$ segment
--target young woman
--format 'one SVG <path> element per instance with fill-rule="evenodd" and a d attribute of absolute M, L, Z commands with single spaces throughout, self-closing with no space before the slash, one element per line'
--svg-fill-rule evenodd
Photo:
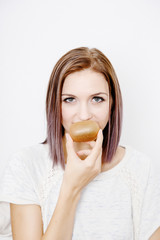
<path fill-rule="evenodd" d="M 43 144 L 39 144 L 24 149 L 15 154 L 10 161 L 2 180 L 0 189 L 1 195 L 0 200 L 3 204 L 10 203 L 10 216 L 6 213 L 1 230 L 0 239 L 29 240 L 122 240 L 160 240 L 160 191 L 152 162 L 143 154 L 127 146 L 119 146 L 122 121 L 122 103 L 120 87 L 114 70 L 110 62 L 103 53 L 96 49 L 90 49 L 83 47 L 69 51 L 58 61 L 53 70 L 49 82 L 46 101 L 47 129 L 47 139 Z M 70 128 L 73 123 L 89 121 L 96 122 L 100 128 L 96 140 L 85 142 L 74 142 L 70 135 Z"/>

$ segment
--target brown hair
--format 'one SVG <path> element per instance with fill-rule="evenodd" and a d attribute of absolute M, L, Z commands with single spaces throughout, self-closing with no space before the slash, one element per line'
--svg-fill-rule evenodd
<path fill-rule="evenodd" d="M 70 74 L 74 72 L 89 68 L 104 75 L 109 86 L 110 102 L 110 115 L 109 120 L 106 126 L 103 131 L 104 138 L 103 143 L 103 147 L 102 162 L 110 162 L 112 158 L 115 153 L 120 139 L 122 122 L 122 100 L 121 93 L 117 77 L 112 65 L 105 55 L 102 52 L 95 48 L 90 49 L 86 47 L 81 47 L 72 50 L 68 52 L 63 56 L 59 60 L 56 64 L 51 74 L 48 86 L 46 101 L 47 132 L 47 139 L 42 143 L 49 143 L 50 155 L 53 161 L 53 165 L 56 165 L 60 163 L 64 170 L 65 167 L 64 156 L 62 142 L 62 138 L 64 134 L 64 129 L 61 123 L 61 96 L 62 88 L 65 78 Z"/>

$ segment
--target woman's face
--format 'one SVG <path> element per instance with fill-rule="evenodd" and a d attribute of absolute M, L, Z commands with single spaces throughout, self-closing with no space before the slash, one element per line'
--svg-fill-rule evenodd
<path fill-rule="evenodd" d="M 71 124 L 76 122 L 88 120 L 92 120 L 98 123 L 101 129 L 104 129 L 109 119 L 109 89 L 108 84 L 103 74 L 94 71 L 90 69 L 86 69 L 84 70 L 72 73 L 66 77 L 63 85 L 62 92 L 62 124 L 66 132 L 70 132 L 69 131 Z"/>

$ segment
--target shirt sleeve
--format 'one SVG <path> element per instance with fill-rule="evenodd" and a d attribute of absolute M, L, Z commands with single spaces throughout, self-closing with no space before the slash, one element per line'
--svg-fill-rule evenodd
<path fill-rule="evenodd" d="M 34 180 L 28 165 L 27 166 L 27 161 L 24 161 L 24 157 L 23 154 L 14 154 L 10 159 L 6 169 L 3 175 L 2 174 L 2 179 L 0 185 L 0 202 L 5 202 L 19 204 L 38 204 L 39 206 L 39 200 L 38 195 L 36 192 Z"/>
<path fill-rule="evenodd" d="M 160 180 L 159 175 L 157 169 L 153 164 L 154 163 L 150 163 L 150 167 L 148 179 L 146 187 L 145 192 L 143 203 L 141 219 L 140 232 L 140 240 L 149 240 L 149 239 L 154 232 L 160 227 Z"/>
<path fill-rule="evenodd" d="M 33 204 L 40 205 L 40 197 L 37 188 L 38 184 L 37 171 L 36 172 L 37 165 L 33 164 L 33 160 L 37 158 L 32 153 L 32 151 L 24 150 L 20 150 L 19 152 L 12 155 L 9 159 L 8 163 L 2 176 L 0 182 L 0 239 L 12 240 L 12 236 L 10 218 L 10 208 L 9 203 L 20 204 L 22 205 L 27 204 Z M 39 160 L 38 163 L 39 165 Z"/>

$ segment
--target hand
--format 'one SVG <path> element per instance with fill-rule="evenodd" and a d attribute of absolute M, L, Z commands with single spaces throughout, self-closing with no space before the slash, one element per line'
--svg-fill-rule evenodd
<path fill-rule="evenodd" d="M 81 147 L 81 150 L 77 151 L 75 150 L 76 153 L 81 160 L 83 160 L 91 153 L 91 149 L 92 150 L 96 143 L 96 141 L 88 141 L 90 142 L 85 142 L 84 150 L 82 145 Z M 88 146 L 86 150 L 86 143 Z M 76 150 L 76 147 L 75 148 Z"/>
<path fill-rule="evenodd" d="M 102 155 L 102 147 L 103 137 L 102 130 L 99 130 L 99 132 L 97 136 L 97 139 L 92 150 L 82 150 L 77 154 L 74 149 L 73 145 L 73 141 L 69 135 L 70 134 L 66 134 L 67 141 L 66 145 L 67 151 L 67 162 L 64 174 L 64 181 L 66 185 L 72 189 L 77 191 L 79 192 L 91 181 L 101 172 L 101 167 L 102 163 L 101 159 Z M 85 159 L 86 160 L 82 160 L 77 156 L 80 155 L 84 154 L 87 156 Z M 93 143 L 89 144 L 93 146 Z"/>

